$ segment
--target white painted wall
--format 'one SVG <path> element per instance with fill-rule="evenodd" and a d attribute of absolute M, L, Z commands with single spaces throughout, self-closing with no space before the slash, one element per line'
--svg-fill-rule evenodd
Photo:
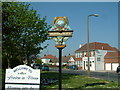
<path fill-rule="evenodd" d="M 91 66 L 90 65 L 90 70 L 95 70 L 95 57 L 89 57 Z M 88 70 L 88 65 L 87 67 L 88 61 L 88 57 L 84 57 L 82 58 L 83 64 L 82 65 L 84 70 L 84 61 L 85 63 L 85 70 Z"/>
<path fill-rule="evenodd" d="M 43 63 L 49 63 L 50 61 L 50 59 L 41 59 Z"/>
<path fill-rule="evenodd" d="M 96 70 L 104 70 L 104 56 L 106 55 L 107 51 L 108 50 L 96 50 L 95 53 L 96 66 Z M 99 59 L 100 57 L 100 61 Z"/>
<path fill-rule="evenodd" d="M 110 71 L 111 69 L 111 63 L 106 63 L 105 66 L 107 71 Z"/>

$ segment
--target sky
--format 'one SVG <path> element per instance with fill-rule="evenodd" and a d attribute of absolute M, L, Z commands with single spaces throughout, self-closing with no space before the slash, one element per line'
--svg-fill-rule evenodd
<path fill-rule="evenodd" d="M 9 1 L 22 1 L 22 2 L 118 2 L 119 0 L 58 0 L 56 1 L 56 0 L 9 0 Z M 2 1 L 6 1 L 6 0 L 2 0 Z M 7 1 L 8 1 L 8 0 Z"/>
<path fill-rule="evenodd" d="M 75 51 L 78 49 L 80 44 L 84 45 L 85 44 L 87 43 L 87 23 L 86 19 L 88 15 L 93 14 L 99 14 L 99 17 L 89 17 L 90 23 L 90 42 L 95 42 L 108 43 L 110 46 L 118 48 L 118 3 L 116 2 L 30 2 L 30 8 L 32 8 L 38 12 L 36 13 L 41 15 L 40 16 L 42 19 L 45 15 L 47 17 L 46 22 L 50 25 L 52 25 L 52 22 L 55 16 L 56 17 L 63 16 L 67 16 L 69 21 L 69 25 L 72 30 L 74 31 L 73 34 L 72 38 L 68 39 L 67 43 L 66 41 L 67 46 L 63 49 L 63 55 L 70 55 L 68 54 L 74 55 Z M 42 54 L 38 54 L 42 57 L 46 54 L 50 54 L 54 55 L 58 57 L 58 50 L 55 46 L 55 42 L 52 40 L 47 40 L 41 45 L 44 46 L 48 44 L 50 45 L 40 53 Z"/>

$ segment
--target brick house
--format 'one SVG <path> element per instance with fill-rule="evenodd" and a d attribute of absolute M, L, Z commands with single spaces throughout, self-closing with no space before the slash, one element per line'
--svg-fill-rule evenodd
<path fill-rule="evenodd" d="M 92 71 L 97 70 L 105 70 L 105 62 L 104 58 L 107 53 L 110 52 L 116 52 L 119 50 L 114 47 L 112 47 L 108 44 L 107 43 L 93 42 L 94 43 L 89 43 L 90 51 L 90 70 L 94 70 Z M 75 64 L 79 66 L 78 67 L 82 69 L 83 70 L 87 70 L 88 68 L 88 57 L 87 48 L 87 44 L 84 45 L 80 47 L 75 52 Z"/>

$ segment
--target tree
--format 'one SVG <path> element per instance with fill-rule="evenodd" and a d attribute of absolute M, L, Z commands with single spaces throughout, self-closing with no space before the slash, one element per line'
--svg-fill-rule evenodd
<path fill-rule="evenodd" d="M 36 58 L 35 60 L 35 64 L 36 63 L 41 65 L 42 64 L 42 60 L 38 58 Z"/>
<path fill-rule="evenodd" d="M 43 17 L 41 20 L 39 13 L 38 15 L 35 10 L 29 8 L 30 4 L 26 3 L 14 2 L 3 2 L 2 9 L 2 41 L 3 45 L 2 50 L 3 58 L 6 58 L 9 66 L 10 65 L 11 66 L 13 64 L 10 64 L 12 60 L 18 60 L 18 58 L 21 62 L 23 60 L 21 59 L 26 57 L 28 61 L 29 60 L 29 56 L 38 54 L 41 49 L 43 49 L 44 48 L 39 45 L 49 38 L 47 36 L 47 31 L 49 30 L 50 26 L 45 22 L 46 18 L 47 17 Z"/>

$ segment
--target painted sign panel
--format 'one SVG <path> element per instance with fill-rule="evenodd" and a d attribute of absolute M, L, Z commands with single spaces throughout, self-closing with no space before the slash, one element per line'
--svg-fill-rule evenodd
<path fill-rule="evenodd" d="M 62 32 L 56 31 L 48 31 L 49 33 L 49 37 L 54 37 L 61 36 L 68 37 L 72 37 L 72 35 L 73 31 L 60 31 Z"/>
<path fill-rule="evenodd" d="M 20 84 L 24 85 L 25 84 L 30 84 L 39 85 L 40 83 L 40 70 L 39 69 L 35 69 L 35 70 L 30 67 L 26 65 L 20 65 L 12 69 L 6 69 L 6 75 L 5 82 L 8 87 L 8 84 Z M 14 86 L 16 85 L 12 85 Z"/>
<path fill-rule="evenodd" d="M 51 28 L 49 29 L 48 33 L 49 37 L 53 37 L 50 39 L 53 39 L 56 43 L 55 47 L 58 48 L 62 48 L 66 47 L 66 41 L 71 37 L 72 37 L 73 30 L 72 30 L 68 24 L 68 18 L 66 16 L 62 17 L 61 16 L 59 17 L 54 17 L 54 20 L 52 24 L 53 24 Z"/>

